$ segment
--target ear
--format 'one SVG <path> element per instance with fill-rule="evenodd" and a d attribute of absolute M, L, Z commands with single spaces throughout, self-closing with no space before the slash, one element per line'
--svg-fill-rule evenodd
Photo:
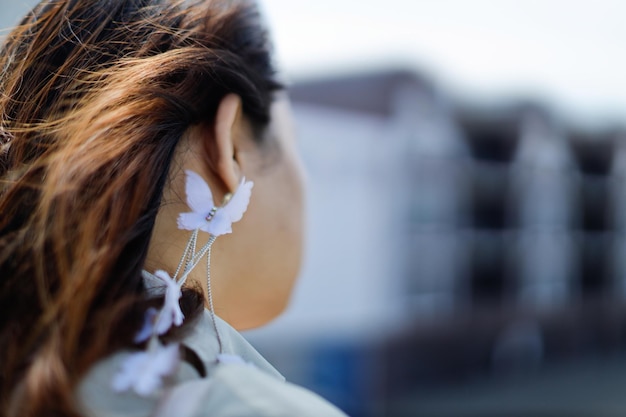
<path fill-rule="evenodd" d="M 236 158 L 237 152 L 238 139 L 242 132 L 242 108 L 241 99 L 238 95 L 232 94 L 228 94 L 221 101 L 218 106 L 213 127 L 212 140 L 205 140 L 206 155 L 209 157 L 209 164 L 216 178 L 222 182 L 226 189 L 230 192 L 234 192 L 238 187 L 241 175 L 241 170 L 238 162 Z"/>

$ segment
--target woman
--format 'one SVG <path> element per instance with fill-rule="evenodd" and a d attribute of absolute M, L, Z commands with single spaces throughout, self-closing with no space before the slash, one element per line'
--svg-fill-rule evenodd
<path fill-rule="evenodd" d="M 274 75 L 267 37 L 254 4 L 245 1 L 189 0 L 53 0 L 41 2 L 7 38 L 0 56 L 0 295 L 1 414 L 8 416 L 142 416 L 146 415 L 203 416 L 343 415 L 314 394 L 289 384 L 238 335 L 237 330 L 260 326 L 278 315 L 286 305 L 300 262 L 302 223 L 302 187 L 299 160 L 294 151 L 289 123 L 289 106 Z"/>

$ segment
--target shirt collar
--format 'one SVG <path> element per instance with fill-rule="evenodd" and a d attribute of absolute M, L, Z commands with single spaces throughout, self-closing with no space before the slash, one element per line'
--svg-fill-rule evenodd
<path fill-rule="evenodd" d="M 215 325 L 218 329 L 222 345 L 222 352 L 220 352 L 217 335 L 210 312 L 204 308 L 203 314 L 190 326 L 189 334 L 180 342 L 193 351 L 202 360 L 204 367 L 208 371 L 217 364 L 218 355 L 223 354 L 238 356 L 245 362 L 254 366 L 282 380 L 286 379 L 264 358 L 256 350 L 242 335 L 225 321 L 215 315 Z M 145 286 L 150 296 L 163 293 L 162 283 L 151 274 L 144 271 L 143 276 Z"/>
<path fill-rule="evenodd" d="M 223 352 L 219 352 L 219 345 L 216 332 L 213 324 L 210 312 L 205 309 L 197 321 L 190 326 L 190 330 L 188 334 L 181 342 L 196 353 L 203 363 L 207 371 L 217 365 L 217 357 L 221 353 L 238 356 L 242 358 L 244 362 L 251 364 L 264 371 L 282 380 L 285 379 L 242 335 L 225 321 L 216 316 L 215 321 L 222 343 L 222 348 Z"/>

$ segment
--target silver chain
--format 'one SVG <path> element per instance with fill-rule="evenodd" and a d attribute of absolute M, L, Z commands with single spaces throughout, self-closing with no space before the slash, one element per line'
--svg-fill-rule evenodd
<path fill-rule="evenodd" d="M 211 317 L 218 342 L 219 352 L 221 354 L 223 353 L 223 349 L 222 342 L 219 330 L 217 324 L 213 301 L 211 281 L 210 266 L 211 251 L 212 245 L 216 238 L 215 236 L 211 236 L 208 243 L 207 258 L 207 291 L 209 306 Z"/>

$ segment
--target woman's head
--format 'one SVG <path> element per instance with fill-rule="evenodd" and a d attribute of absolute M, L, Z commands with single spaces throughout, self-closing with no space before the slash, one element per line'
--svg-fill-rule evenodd
<path fill-rule="evenodd" d="M 156 222 L 146 263 L 149 270 L 163 269 L 174 271 L 189 238 L 189 232 L 177 228 L 178 213 L 188 211 L 184 187 L 186 169 L 201 175 L 210 186 L 217 205 L 226 194 L 235 192 L 243 177 L 254 182 L 250 205 L 242 220 L 234 225 L 234 233 L 220 236 L 215 243 L 211 265 L 213 292 L 216 312 L 236 328 L 243 329 L 259 326 L 273 318 L 283 310 L 288 299 L 300 262 L 302 215 L 302 196 L 299 160 L 294 149 L 288 101 L 279 97 L 271 107 L 271 121 L 264 133 L 266 137 L 260 146 L 254 139 L 254 133 L 243 115 L 239 97 L 230 93 L 220 103 L 213 123 L 193 126 L 185 135 L 176 151 L 160 210 Z M 195 268 L 190 276 L 206 291 L 206 264 Z"/>
<path fill-rule="evenodd" d="M 5 145 L 0 145 L 0 262 L 0 354 L 7 367 L 1 382 L 2 407 L 6 407 L 10 396 L 33 399 L 19 404 L 30 406 L 36 412 L 53 406 L 66 415 L 71 407 L 70 386 L 95 359 L 130 341 L 148 304 L 142 297 L 141 268 L 170 268 L 183 235 L 170 229 L 171 214 L 185 202 L 180 173 L 191 167 L 205 178 L 216 196 L 233 191 L 242 175 L 256 182 L 248 214 L 234 228 L 234 234 L 217 241 L 214 254 L 216 308 L 240 327 L 260 325 L 283 307 L 298 265 L 300 238 L 300 186 L 298 164 L 290 142 L 285 101 L 273 99 L 280 87 L 274 77 L 267 37 L 254 5 L 246 1 L 67 0 L 42 2 L 8 37 L 0 56 L 0 128 Z M 183 303 L 189 317 L 199 310 L 204 298 L 190 289 Z"/>

